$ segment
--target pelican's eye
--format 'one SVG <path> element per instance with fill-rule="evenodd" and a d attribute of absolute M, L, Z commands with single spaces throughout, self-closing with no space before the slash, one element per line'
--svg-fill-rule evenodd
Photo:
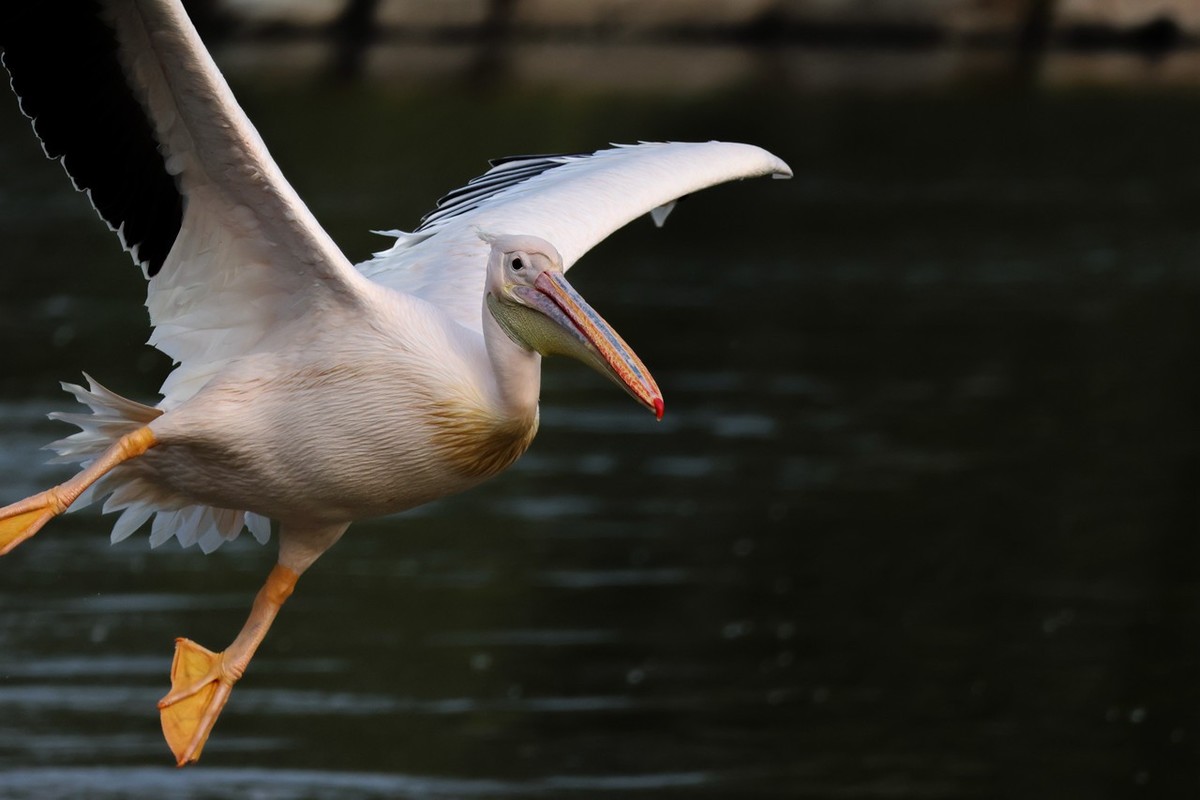
<path fill-rule="evenodd" d="M 523 270 L 524 264 L 520 257 L 515 257 L 511 262 L 511 269 L 515 271 Z"/>

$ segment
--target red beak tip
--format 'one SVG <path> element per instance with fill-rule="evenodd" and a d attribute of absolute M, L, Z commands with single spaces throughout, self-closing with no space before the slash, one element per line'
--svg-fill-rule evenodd
<path fill-rule="evenodd" d="M 661 421 L 664 413 L 664 402 L 662 398 L 655 398 L 653 403 L 657 421 Z"/>

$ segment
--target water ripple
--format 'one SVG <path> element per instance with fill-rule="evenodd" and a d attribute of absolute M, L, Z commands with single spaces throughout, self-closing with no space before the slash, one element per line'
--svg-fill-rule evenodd
<path fill-rule="evenodd" d="M 0 661 L 0 679 L 31 679 L 94 678 L 102 676 L 158 676 L 166 674 L 171 658 L 168 653 L 151 656 L 99 656 L 47 658 L 16 661 Z M 255 661 L 256 672 L 274 674 L 325 674 L 343 669 L 344 662 L 334 659 L 311 658 L 307 659 L 279 659 L 263 658 Z"/>
<path fill-rule="evenodd" d="M 510 645 L 555 646 L 601 644 L 619 641 L 620 636 L 617 632 L 608 630 L 559 630 L 519 629 L 521 630 L 465 631 L 440 633 L 429 637 L 428 643 L 437 646 L 499 646 Z"/>
<path fill-rule="evenodd" d="M 533 520 L 558 519 L 569 516 L 578 517 L 591 515 L 600 511 L 596 498 L 579 495 L 560 495 L 545 497 L 510 497 L 496 500 L 492 505 L 496 513 L 504 514 L 522 519 Z"/>
<path fill-rule="evenodd" d="M 585 570 L 546 570 L 536 573 L 536 583 L 560 588 L 583 589 L 606 587 L 652 586 L 675 585 L 685 583 L 689 577 L 689 570 L 674 568 L 655 569 Z"/>
<path fill-rule="evenodd" d="M 555 775 L 521 781 L 300 770 L 234 769 L 195 769 L 183 771 L 165 767 L 57 767 L 0 771 L 8 800 L 76 798 L 86 789 L 86 796 L 95 800 L 131 797 L 170 797 L 176 800 L 211 797 L 217 794 L 261 800 L 279 800 L 301 796 L 315 800 L 342 800 L 346 798 L 419 798 L 424 799 L 555 795 L 564 791 L 610 793 L 696 787 L 713 781 L 717 776 L 708 772 L 671 772 L 625 775 Z"/>
<path fill-rule="evenodd" d="M 226 708 L 226 715 L 321 715 L 372 716 L 382 714 L 402 714 L 451 715 L 499 711 L 556 713 L 604 712 L 646 707 L 646 702 L 625 695 L 543 696 L 488 699 L 457 697 L 426 699 L 400 698 L 377 694 L 256 688 L 239 688 L 238 702 Z M 7 715 L 13 711 L 66 711 L 96 713 L 144 714 L 163 693 L 163 687 L 129 687 L 51 684 L 0 685 L 0 707 Z M 691 704 L 693 699 L 672 699 L 669 704 Z M 656 706 L 665 701 L 658 699 L 649 702 Z"/>
<path fill-rule="evenodd" d="M 18 678 L 42 678 L 91 677 L 120 675 L 131 676 L 158 675 L 164 672 L 164 666 L 170 659 L 162 656 L 133 657 L 123 656 L 102 657 L 90 656 L 86 658 L 46 658 L 15 662 L 0 662 L 0 677 L 7 679 Z"/>

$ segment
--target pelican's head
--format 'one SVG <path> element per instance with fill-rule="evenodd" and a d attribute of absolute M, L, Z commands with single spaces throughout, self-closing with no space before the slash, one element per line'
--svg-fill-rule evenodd
<path fill-rule="evenodd" d="M 487 307 L 499 325 L 516 344 L 544 355 L 565 354 L 580 360 L 610 378 L 661 419 L 664 406 L 661 393 L 646 367 L 623 340 L 579 295 L 566 280 L 560 255 L 554 246 L 541 238 L 525 235 L 481 235 L 491 246 L 487 273 L 486 296 Z"/>

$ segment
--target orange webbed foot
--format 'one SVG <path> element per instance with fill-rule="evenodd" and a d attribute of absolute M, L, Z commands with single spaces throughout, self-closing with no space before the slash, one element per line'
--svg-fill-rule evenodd
<path fill-rule="evenodd" d="M 198 760 L 218 716 L 227 702 L 234 683 L 241 677 L 283 603 L 291 593 L 299 576 L 296 571 L 277 563 L 256 597 L 249 616 L 240 633 L 224 652 L 215 653 L 189 640 L 181 638 L 176 640 L 176 649 L 171 671 L 172 690 L 158 702 L 164 735 L 180 767 Z"/>
<path fill-rule="evenodd" d="M 84 469 L 65 483 L 0 509 L 0 556 L 4 555 L 39 531 L 46 523 L 66 510 L 86 489 L 119 464 L 143 454 L 159 442 L 149 427 L 142 427 L 120 438 Z"/>
<path fill-rule="evenodd" d="M 187 639 L 179 638 L 176 642 L 176 649 L 171 670 L 172 690 L 158 702 L 163 733 L 180 767 L 197 761 L 219 715 L 228 700 L 234 680 L 224 669 L 224 653 L 215 653 Z"/>
<path fill-rule="evenodd" d="M 37 533 L 45 524 L 65 510 L 66 506 L 53 489 L 30 497 L 0 509 L 0 556 L 6 555 L 17 546 Z"/>

